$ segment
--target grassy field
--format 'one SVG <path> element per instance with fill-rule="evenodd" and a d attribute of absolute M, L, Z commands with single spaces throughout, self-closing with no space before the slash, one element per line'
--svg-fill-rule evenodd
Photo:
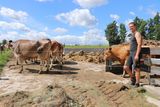
<path fill-rule="evenodd" d="M 0 74 L 2 70 L 5 65 L 9 59 L 11 55 L 11 51 L 5 51 L 1 53 L 0 54 Z"/>
<path fill-rule="evenodd" d="M 105 45 L 66 45 L 65 48 L 107 48 L 109 46 Z"/>

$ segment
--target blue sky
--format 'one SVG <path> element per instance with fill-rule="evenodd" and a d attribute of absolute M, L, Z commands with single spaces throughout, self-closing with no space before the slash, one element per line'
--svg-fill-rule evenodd
<path fill-rule="evenodd" d="M 0 0 L 0 40 L 6 39 L 8 40 L 13 39 L 11 40 L 24 39 L 31 39 L 35 40 L 43 38 L 48 38 L 56 40 L 62 43 L 69 44 L 106 44 L 107 42 L 105 39 L 104 29 L 105 29 L 107 24 L 111 23 L 115 19 L 118 23 L 118 24 L 122 23 L 126 23 L 126 28 L 128 29 L 127 23 L 133 20 L 137 16 L 140 18 L 146 19 L 153 18 L 156 12 L 160 12 L 160 0 Z"/>

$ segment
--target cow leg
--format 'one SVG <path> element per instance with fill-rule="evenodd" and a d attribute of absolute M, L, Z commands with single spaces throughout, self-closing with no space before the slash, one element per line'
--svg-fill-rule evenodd
<path fill-rule="evenodd" d="M 16 60 L 16 65 L 19 65 L 18 60 Z"/>
<path fill-rule="evenodd" d="M 25 60 L 25 64 L 27 64 L 27 60 Z M 29 60 L 30 60 L 30 59 L 29 58 Z"/>
<path fill-rule="evenodd" d="M 125 78 L 126 73 L 124 69 L 123 72 L 122 77 Z"/>
<path fill-rule="evenodd" d="M 43 66 L 42 67 L 43 64 L 42 63 L 44 62 L 40 61 L 40 67 L 39 74 L 41 74 Z"/>
<path fill-rule="evenodd" d="M 63 63 L 63 56 L 59 55 L 56 57 L 56 58 L 60 64 L 59 65 L 59 66 L 62 71 Z"/>
<path fill-rule="evenodd" d="M 50 67 L 49 65 L 50 61 L 48 61 L 50 60 L 46 61 L 47 65 L 46 73 L 49 73 Z"/>
<path fill-rule="evenodd" d="M 49 69 L 51 70 L 53 66 L 54 60 L 55 62 L 56 57 L 52 55 L 52 57 L 50 59 L 50 65 Z"/>
<path fill-rule="evenodd" d="M 122 77 L 124 78 L 126 74 L 126 72 L 123 68 L 123 72 Z M 128 57 L 125 61 L 124 65 L 126 65 Z"/>
<path fill-rule="evenodd" d="M 15 66 L 18 65 L 19 65 L 20 59 L 19 61 L 19 57 L 20 56 L 16 57 L 16 61 Z"/>
<path fill-rule="evenodd" d="M 51 58 L 50 61 L 50 65 L 49 69 L 51 70 L 51 69 L 53 65 L 53 58 Z"/>
<path fill-rule="evenodd" d="M 22 73 L 23 71 L 23 64 L 21 64 L 20 72 L 18 73 Z"/>
<path fill-rule="evenodd" d="M 60 68 L 62 71 L 63 65 L 63 55 L 60 55 Z"/>
<path fill-rule="evenodd" d="M 63 64 L 62 60 L 58 62 L 60 62 L 60 68 L 62 71 L 63 65 Z"/>
<path fill-rule="evenodd" d="M 20 72 L 18 73 L 22 73 L 23 71 L 23 61 L 20 57 L 19 62 L 20 60 Z"/>

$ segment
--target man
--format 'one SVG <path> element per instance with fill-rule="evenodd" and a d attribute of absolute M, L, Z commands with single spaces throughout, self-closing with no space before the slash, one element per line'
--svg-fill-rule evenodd
<path fill-rule="evenodd" d="M 142 43 L 142 38 L 141 34 L 137 31 L 136 24 L 134 22 L 130 22 L 132 23 L 129 23 L 129 27 L 132 33 L 132 36 L 130 40 L 130 54 L 127 61 L 126 65 L 124 66 L 124 70 L 129 74 L 131 81 L 131 85 L 134 85 L 135 87 L 139 87 L 140 79 L 140 60 L 141 54 L 140 54 Z"/>

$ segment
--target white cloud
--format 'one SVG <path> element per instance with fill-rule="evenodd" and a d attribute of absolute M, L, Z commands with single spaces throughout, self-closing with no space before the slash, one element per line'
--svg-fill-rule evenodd
<path fill-rule="evenodd" d="M 147 7 L 140 6 L 139 9 L 139 10 L 148 14 L 152 17 L 154 17 L 157 13 L 158 12 L 155 8 L 154 5 L 151 5 Z"/>
<path fill-rule="evenodd" d="M 124 20 L 126 21 L 124 22 L 127 27 L 129 23 L 134 21 L 132 20 L 134 19 L 126 19 L 128 20 Z"/>
<path fill-rule="evenodd" d="M 107 42 L 105 36 L 101 34 L 102 32 L 101 30 L 94 28 L 96 29 L 91 29 L 86 32 L 84 32 L 81 36 L 75 35 L 58 35 L 53 37 L 52 35 L 52 37 L 45 32 L 40 32 L 33 30 L 32 30 L 28 32 L 22 33 L 24 34 L 17 32 L 19 31 L 12 31 L 4 32 L 0 32 L 0 41 L 2 41 L 4 39 L 11 40 L 15 40 L 13 41 L 20 39 L 37 40 L 44 38 L 46 38 L 50 37 L 50 39 L 59 41 L 61 43 L 68 45 L 73 45 L 77 44 L 82 45 L 94 45 L 107 44 Z"/>
<path fill-rule="evenodd" d="M 107 1 L 109 0 L 73 0 L 83 8 L 91 8 L 103 5 L 109 2 Z"/>
<path fill-rule="evenodd" d="M 48 38 L 50 36 L 45 32 L 40 32 L 32 30 L 33 31 L 28 32 L 23 35 L 24 38 L 32 40 L 37 40 L 45 38 Z"/>
<path fill-rule="evenodd" d="M 46 32 L 50 31 L 49 30 L 48 26 L 47 28 L 46 26 L 43 31 Z"/>
<path fill-rule="evenodd" d="M 62 34 L 68 32 L 68 30 L 64 28 L 58 27 L 53 30 L 55 33 Z"/>
<path fill-rule="evenodd" d="M 110 14 L 110 16 L 113 20 L 117 20 L 121 17 L 116 14 Z"/>
<path fill-rule="evenodd" d="M 96 45 L 103 44 L 107 44 L 107 42 L 105 36 L 104 36 L 100 33 L 103 32 L 98 29 L 91 29 L 89 30 L 88 31 L 83 33 L 84 34 L 80 36 L 74 35 L 61 35 L 53 37 L 52 39 L 56 40 L 64 44 L 75 45 L 75 44 L 86 45 Z"/>
<path fill-rule="evenodd" d="M 133 16 L 135 16 L 135 13 L 131 11 L 128 13 Z"/>
<path fill-rule="evenodd" d="M 68 23 L 72 26 L 80 26 L 89 28 L 93 27 L 97 24 L 97 20 L 95 16 L 92 15 L 88 9 L 76 9 L 72 11 L 67 13 L 61 13 L 55 16 L 56 19 L 62 22 Z"/>
<path fill-rule="evenodd" d="M 52 0 L 37 0 L 36 1 L 41 2 L 45 2 L 54 1 Z"/>
<path fill-rule="evenodd" d="M 19 36 L 18 32 L 14 31 L 10 31 L 5 33 L 0 33 L 0 41 L 5 40 L 3 39 L 8 40 L 16 40 L 17 36 L 18 38 Z"/>
<path fill-rule="evenodd" d="M 26 12 L 22 11 L 16 11 L 12 9 L 4 7 L 1 7 L 0 10 L 0 14 L 1 16 L 9 18 L 20 21 L 23 21 L 27 18 L 28 14 Z"/>
<path fill-rule="evenodd" d="M 24 34 L 17 32 L 19 31 L 15 31 L 1 32 L 0 35 L 0 41 L 5 40 L 3 39 L 10 40 L 15 40 L 13 41 L 20 39 L 36 40 L 37 40 L 45 38 L 48 38 L 50 36 L 44 32 L 38 32 L 33 30 L 29 32 L 25 32 Z"/>
<path fill-rule="evenodd" d="M 60 42 L 61 43 L 68 45 L 82 44 L 85 44 L 83 43 L 84 39 L 83 41 L 84 37 L 83 36 L 69 35 L 58 35 L 60 36 L 56 36 L 51 39 L 56 40 Z"/>
<path fill-rule="evenodd" d="M 151 8 L 148 8 L 146 9 L 147 13 L 153 17 L 157 14 L 157 11 Z"/>
<path fill-rule="evenodd" d="M 85 39 L 85 44 L 87 45 L 91 45 L 95 44 L 93 45 L 106 44 L 107 43 L 106 39 L 104 35 L 102 35 L 102 31 L 98 29 L 94 28 L 95 29 L 91 29 L 86 32 L 84 32 L 83 36 L 85 37 L 84 41 Z"/>
<path fill-rule="evenodd" d="M 37 0 L 35 1 L 42 2 L 49 2 L 54 0 Z"/>
<path fill-rule="evenodd" d="M 0 28 L 2 28 L 4 30 L 21 30 L 27 32 L 30 30 L 28 27 L 25 27 L 27 26 L 21 23 L 16 22 L 12 22 L 8 23 L 10 22 L 0 21 Z"/>

